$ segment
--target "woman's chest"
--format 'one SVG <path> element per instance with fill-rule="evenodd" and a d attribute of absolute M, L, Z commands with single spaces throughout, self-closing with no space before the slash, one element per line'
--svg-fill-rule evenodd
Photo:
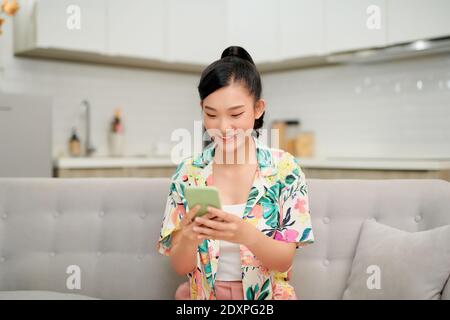
<path fill-rule="evenodd" d="M 218 189 L 221 202 L 222 205 L 239 204 L 247 202 L 249 192 L 253 184 L 257 168 L 252 166 L 245 169 L 237 170 L 215 169 L 213 175 L 213 185 Z"/>

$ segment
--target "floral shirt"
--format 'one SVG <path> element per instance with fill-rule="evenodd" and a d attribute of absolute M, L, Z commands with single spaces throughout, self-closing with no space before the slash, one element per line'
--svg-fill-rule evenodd
<path fill-rule="evenodd" d="M 269 237 L 286 242 L 295 242 L 297 249 L 314 241 L 309 209 L 308 188 L 305 177 L 296 158 L 289 153 L 280 149 L 271 148 L 252 136 L 255 142 L 258 165 L 258 169 L 249 193 L 242 219 L 251 224 Z M 212 175 L 212 167 L 216 145 L 213 141 L 201 152 L 191 157 L 184 159 L 177 167 L 171 183 L 157 248 L 158 252 L 166 256 L 170 254 L 172 239 L 172 231 L 180 229 L 180 221 L 189 209 L 187 202 L 184 196 L 184 190 L 186 186 L 213 186 Z M 282 272 L 268 269 L 262 265 L 255 255 L 244 245 L 240 244 L 240 251 L 242 275 L 242 282 L 245 300 L 285 300 L 297 298 L 293 287 L 287 282 L 290 278 L 292 266 L 288 271 Z M 196 269 L 187 274 L 190 285 L 190 295 L 192 300 L 216 300 L 215 281 L 220 255 L 220 240 L 206 239 L 198 247 Z"/>

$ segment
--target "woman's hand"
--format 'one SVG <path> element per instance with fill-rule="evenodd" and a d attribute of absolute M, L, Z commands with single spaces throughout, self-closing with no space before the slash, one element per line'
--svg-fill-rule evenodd
<path fill-rule="evenodd" d="M 212 207 L 208 207 L 208 213 L 203 217 L 196 217 L 195 220 L 198 224 L 193 226 L 193 231 L 200 233 L 199 239 L 210 239 L 225 240 L 231 242 L 248 246 L 254 241 L 255 237 L 254 233 L 257 229 L 237 216 L 219 209 Z"/>
<path fill-rule="evenodd" d="M 180 221 L 179 238 L 182 242 L 186 243 L 186 242 L 197 246 L 201 243 L 205 240 L 198 237 L 202 234 L 194 230 L 194 227 L 200 225 L 199 223 L 194 221 L 195 216 L 199 209 L 200 209 L 200 205 L 196 205 L 184 215 L 183 219 Z M 176 243 L 179 240 L 177 239 Z"/>

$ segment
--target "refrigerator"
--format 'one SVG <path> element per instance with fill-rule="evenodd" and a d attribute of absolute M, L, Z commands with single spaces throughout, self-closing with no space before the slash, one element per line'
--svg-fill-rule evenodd
<path fill-rule="evenodd" d="M 43 96 L 37 96 L 22 94 L 8 94 L 0 92 L 0 177 L 52 177 L 52 102 L 52 98 Z"/>

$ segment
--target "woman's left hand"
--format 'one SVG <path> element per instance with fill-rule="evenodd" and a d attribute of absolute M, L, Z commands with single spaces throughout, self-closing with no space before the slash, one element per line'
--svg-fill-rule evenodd
<path fill-rule="evenodd" d="M 235 215 L 213 207 L 208 207 L 208 213 L 202 217 L 195 217 L 194 222 L 198 225 L 193 227 L 194 231 L 197 231 L 202 234 L 200 235 L 201 239 L 206 239 L 225 240 L 231 242 L 248 246 L 255 238 L 254 232 L 256 228 Z"/>

